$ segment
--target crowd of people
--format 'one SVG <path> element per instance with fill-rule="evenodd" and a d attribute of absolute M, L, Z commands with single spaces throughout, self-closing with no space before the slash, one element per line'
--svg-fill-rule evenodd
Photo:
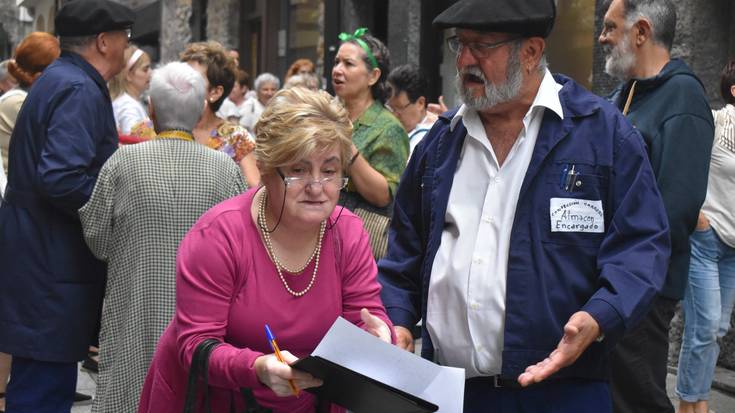
<path fill-rule="evenodd" d="M 720 89 L 725 108 L 711 110 L 701 81 L 683 60 L 671 56 L 677 16 L 671 0 L 608 0 L 599 40 L 606 57 L 605 71 L 622 82 L 607 98 L 595 96 L 567 76 L 551 73 L 544 48 L 557 16 L 554 0 L 487 0 L 459 0 L 434 19 L 434 28 L 453 31 L 446 48 L 456 55 L 458 108 L 429 102 L 427 76 L 414 64 L 392 67 L 387 46 L 364 27 L 341 35 L 330 79 L 335 96 L 328 94 L 310 59 L 296 59 L 282 79 L 267 71 L 254 77 L 240 68 L 236 53 L 213 41 L 189 43 L 176 62 L 155 64 L 147 51 L 129 43 L 135 13 L 113 0 L 73 0 L 55 15 L 56 36 L 35 31 L 20 42 L 11 61 L 0 63 L 0 263 L 0 413 L 61 413 L 73 406 L 79 360 L 99 374 L 92 412 L 181 412 L 187 403 L 188 373 L 198 346 L 210 338 L 218 342 L 208 361 L 209 401 L 213 412 L 242 411 L 246 404 L 275 412 L 344 412 L 344 408 L 309 393 L 292 394 L 324 384 L 319 378 L 288 366 L 312 351 L 339 315 L 385 342 L 414 352 L 415 331 L 421 331 L 422 356 L 438 364 L 465 369 L 464 412 L 674 412 L 666 392 L 669 325 L 681 300 L 685 322 L 676 384 L 680 413 L 705 413 L 721 338 L 729 329 L 735 290 L 735 58 L 723 68 Z M 274 354 L 262 331 L 266 323 L 277 332 L 283 359 Z"/>

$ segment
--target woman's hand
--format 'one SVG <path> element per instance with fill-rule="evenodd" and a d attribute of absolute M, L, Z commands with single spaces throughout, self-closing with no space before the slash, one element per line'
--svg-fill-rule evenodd
<path fill-rule="evenodd" d="M 366 331 L 377 337 L 383 341 L 391 344 L 391 334 L 390 329 L 386 323 L 379 318 L 373 315 L 365 308 L 363 308 L 360 313 L 362 321 L 365 323 Z"/>
<path fill-rule="evenodd" d="M 298 389 L 304 389 L 321 386 L 323 384 L 322 380 L 315 378 L 311 374 L 293 369 L 289 365 L 299 359 L 287 351 L 281 351 L 281 355 L 286 363 L 279 361 L 275 354 L 261 356 L 256 359 L 254 364 L 258 378 L 261 382 L 272 390 L 277 395 L 281 397 L 294 396 L 288 380 L 292 380 Z"/>
<path fill-rule="evenodd" d="M 710 224 L 708 218 L 700 211 L 697 222 L 696 229 L 698 231 L 704 231 L 709 229 L 710 228 Z"/>

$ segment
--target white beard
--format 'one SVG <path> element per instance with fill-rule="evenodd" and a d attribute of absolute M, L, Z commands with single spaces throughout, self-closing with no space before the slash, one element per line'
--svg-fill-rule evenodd
<path fill-rule="evenodd" d="M 497 105 L 511 101 L 518 97 L 523 81 L 523 75 L 521 69 L 519 52 L 513 51 L 510 56 L 506 71 L 506 79 L 504 83 L 497 85 L 487 81 L 483 73 L 478 66 L 470 66 L 457 73 L 455 80 L 457 90 L 460 97 L 464 104 L 470 108 L 479 111 L 489 109 Z M 484 95 L 480 96 L 474 96 L 472 90 L 464 87 L 462 78 L 466 74 L 470 74 L 476 76 L 482 80 L 484 84 Z"/>
<path fill-rule="evenodd" d="M 626 80 L 630 78 L 630 73 L 637 63 L 635 54 L 630 49 L 630 43 L 627 33 L 618 43 L 615 47 L 603 46 L 603 51 L 605 54 L 605 71 L 607 74 L 620 80 Z"/>

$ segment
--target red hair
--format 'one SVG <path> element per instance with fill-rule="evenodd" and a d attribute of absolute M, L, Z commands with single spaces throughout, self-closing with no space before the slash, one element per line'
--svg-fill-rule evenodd
<path fill-rule="evenodd" d="M 9 63 L 8 68 L 9 73 L 19 82 L 22 87 L 29 87 L 45 68 L 60 56 L 60 48 L 58 39 L 50 34 L 43 32 L 33 32 L 23 39 L 20 44 L 16 47 L 15 52 L 14 60 Z"/>

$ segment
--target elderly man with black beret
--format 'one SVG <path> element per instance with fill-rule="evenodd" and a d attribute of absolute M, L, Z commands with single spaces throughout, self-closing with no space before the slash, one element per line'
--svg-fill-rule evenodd
<path fill-rule="evenodd" d="M 6 413 L 44 413 L 69 412 L 74 398 L 77 376 L 77 362 L 86 356 L 88 345 L 94 338 L 105 282 L 106 267 L 93 256 L 85 244 L 77 211 L 90 197 L 100 168 L 117 148 L 117 132 L 106 82 L 122 70 L 125 64 L 123 56 L 135 15 L 129 8 L 109 0 L 73 0 L 58 11 L 55 24 L 63 53 L 35 82 L 18 117 L 9 149 L 10 173 L 0 217 L 0 351 L 13 355 L 12 371 L 6 397 Z"/>
<path fill-rule="evenodd" d="M 554 0 L 460 0 L 433 20 L 436 28 L 456 30 L 448 40 L 449 50 L 456 53 L 457 89 L 464 103 L 458 109 L 443 114 L 415 150 L 397 192 L 387 255 L 379 264 L 383 301 L 396 328 L 399 345 L 412 348 L 411 327 L 422 318 L 422 356 L 443 365 L 465 368 L 466 374 L 464 412 L 611 412 L 608 382 L 608 353 L 626 330 L 644 315 L 654 295 L 661 288 L 670 251 L 667 218 L 641 136 L 615 108 L 565 76 L 550 74 L 545 57 L 545 40 L 555 22 Z"/>

